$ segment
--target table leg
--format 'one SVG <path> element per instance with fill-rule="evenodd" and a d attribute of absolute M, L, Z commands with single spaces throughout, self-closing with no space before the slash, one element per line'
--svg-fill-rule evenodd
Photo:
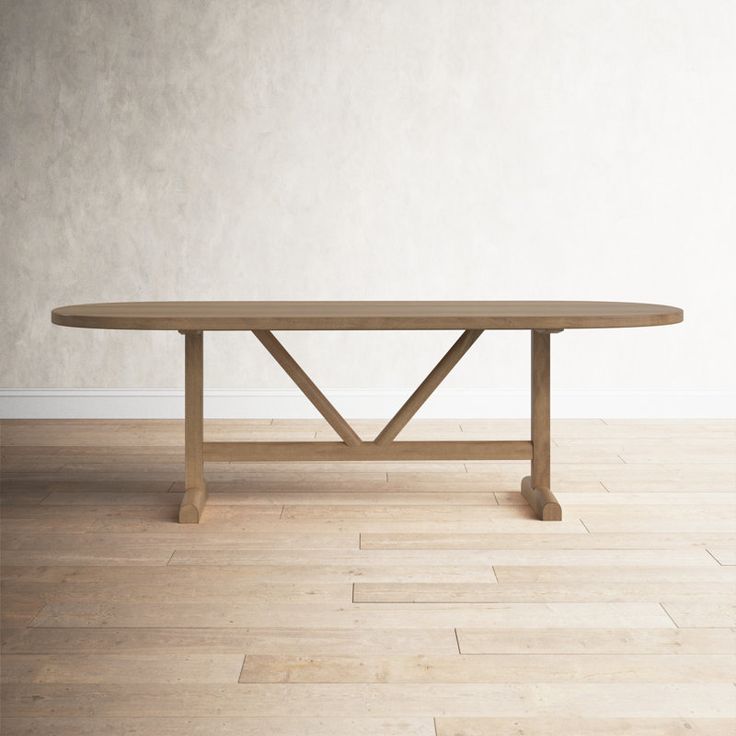
<path fill-rule="evenodd" d="M 179 508 L 179 523 L 199 523 L 207 500 L 207 492 L 204 477 L 203 446 L 203 334 L 200 330 L 185 333 L 185 493 Z"/>
<path fill-rule="evenodd" d="M 533 457 L 531 463 L 531 475 L 524 478 L 521 485 L 521 492 L 538 517 L 543 520 L 561 520 L 561 508 L 550 488 L 550 333 L 546 331 L 533 331 L 531 350 L 531 430 L 533 450 Z"/>

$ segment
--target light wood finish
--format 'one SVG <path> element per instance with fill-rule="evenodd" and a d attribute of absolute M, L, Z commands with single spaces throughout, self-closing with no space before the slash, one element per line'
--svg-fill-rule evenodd
<path fill-rule="evenodd" d="M 730 600 L 726 599 L 717 599 L 711 598 L 706 600 L 690 601 L 677 601 L 667 600 L 662 602 L 662 606 L 677 626 L 685 628 L 702 627 L 722 628 L 729 627 L 736 627 L 736 596 L 732 595 Z"/>
<path fill-rule="evenodd" d="M 365 442 L 352 447 L 340 442 L 245 442 L 241 443 L 204 442 L 204 456 L 207 461 L 229 462 L 238 461 L 311 461 L 407 461 L 431 459 L 439 460 L 492 459 L 522 460 L 532 458 L 532 443 L 524 441 L 402 441 L 379 445 L 374 442 Z"/>
<path fill-rule="evenodd" d="M 264 330 L 254 330 L 253 334 L 257 338 L 284 370 L 340 437 L 348 447 L 358 447 L 361 443 L 361 439 L 307 375 L 270 331 Z"/>
<path fill-rule="evenodd" d="M 550 332 L 532 331 L 531 336 L 531 428 L 533 451 L 530 476 L 523 478 L 520 492 L 541 520 L 558 521 L 562 519 L 561 507 L 551 490 L 550 453 L 551 449 L 550 426 Z"/>
<path fill-rule="evenodd" d="M 103 717 L 25 718 L 5 718 L 4 722 L 12 736 L 102 736 L 165 736 L 346 736 L 437 736 L 432 717 L 409 718 L 353 717 L 310 717 L 282 715 L 273 717 L 243 716 L 220 716 L 206 715 L 195 718 L 144 716 L 107 718 Z M 685 736 L 716 736 L 715 732 L 696 731 Z M 632 733 L 631 736 L 645 736 Z"/>
<path fill-rule="evenodd" d="M 732 654 L 736 649 L 736 630 L 726 628 L 672 628 L 643 629 L 631 629 L 622 634 L 621 629 L 578 629 L 572 637 L 567 629 L 541 628 L 531 631 L 519 628 L 506 630 L 489 628 L 456 629 L 460 653 L 469 655 L 512 653 L 548 654 L 587 654 L 595 656 L 603 654 L 627 654 L 631 655 L 654 654 Z"/>
<path fill-rule="evenodd" d="M 496 717 L 480 718 L 435 718 L 436 729 L 433 736 L 596 736 L 610 736 L 623 733 L 627 736 L 734 736 L 734 720 L 730 718 L 707 718 L 701 719 L 689 717 L 671 718 L 566 718 L 500 718 Z"/>
<path fill-rule="evenodd" d="M 12 736 L 128 736 L 206 736 L 343 736 L 486 736 L 610 736 L 615 733 L 630 736 L 733 736 L 734 720 L 726 718 L 548 718 L 513 718 L 487 717 L 471 718 L 443 717 L 435 719 L 424 717 L 409 718 L 295 717 L 202 716 L 192 719 L 154 716 L 150 717 L 65 717 L 60 719 L 42 718 L 6 718 L 3 722 Z"/>
<path fill-rule="evenodd" d="M 637 442 L 637 424 L 561 425 L 563 433 L 578 433 L 580 462 L 553 465 L 555 488 L 573 492 L 563 521 L 551 525 L 535 520 L 527 504 L 497 505 L 493 490 L 511 494 L 526 461 L 502 463 L 316 463 L 316 472 L 304 479 L 309 463 L 212 464 L 207 525 L 172 524 L 183 489 L 181 421 L 0 422 L 0 496 L 14 501 L 1 509 L 2 733 L 52 736 L 235 734 L 278 736 L 434 736 L 473 736 L 525 732 L 530 736 L 608 733 L 730 735 L 735 724 L 734 681 L 736 566 L 724 564 L 736 537 L 734 506 L 724 497 L 735 467 L 718 441 L 697 467 L 685 461 L 614 466 L 585 462 L 586 434 L 591 427 L 590 447 L 601 446 L 611 425 L 611 445 Z M 216 440 L 294 441 L 327 427 L 326 422 L 212 422 L 208 427 Z M 469 439 L 514 436 L 509 424 L 484 422 L 475 433 L 420 419 L 411 429 L 413 438 Z M 642 433 L 656 453 L 670 442 L 665 426 L 642 422 Z M 694 486 L 690 504 L 675 503 L 665 484 L 676 480 L 679 494 Z M 723 434 L 700 420 L 689 425 L 696 436 Z M 673 437 L 687 438 L 686 423 L 676 422 Z M 651 513 L 659 496 L 670 501 Z"/>
<path fill-rule="evenodd" d="M 61 681 L 69 683 L 96 685 L 108 683 L 119 684 L 134 684 L 142 681 L 154 683 L 230 683 L 242 671 L 243 657 L 238 654 L 221 654 L 187 653 L 183 654 L 170 654 L 165 660 L 156 654 L 125 654 L 91 655 L 87 654 L 15 655 L 5 654 L 2 658 L 3 665 L 0 679 L 1 683 L 53 683 Z"/>
<path fill-rule="evenodd" d="M 227 719 L 245 714 L 265 719 L 283 717 L 285 712 L 311 718 L 392 718 L 438 717 L 464 715 L 468 717 L 511 717 L 530 711 L 549 718 L 669 718 L 685 712 L 690 718 L 734 718 L 733 683 L 566 683 L 472 683 L 341 683 L 326 685 L 321 683 L 207 684 L 104 684 L 100 685 L 43 683 L 28 687 L 28 683 L 11 683 L 4 687 L 4 717 L 78 718 L 92 714 L 96 717 L 119 717 L 134 713 L 141 717 L 211 717 L 213 713 Z"/>
<path fill-rule="evenodd" d="M 708 552 L 722 565 L 736 567 L 736 542 L 734 542 L 731 547 L 725 548 L 719 548 L 709 547 Z"/>
<path fill-rule="evenodd" d="M 522 479 L 521 488 L 521 494 L 535 512 L 537 518 L 547 521 L 559 521 L 563 518 L 560 505 L 553 493 L 547 488 L 540 488 L 532 486 L 532 480 L 530 476 L 526 476 Z"/>
<path fill-rule="evenodd" d="M 221 627 L 168 627 L 164 628 L 144 627 L 131 628 L 71 627 L 60 629 L 20 626 L 5 629 L 7 637 L 1 652 L 19 654 L 95 654 L 118 653 L 138 654 L 155 653 L 164 660 L 169 654 L 192 653 L 218 653 L 308 655 L 318 653 L 342 656 L 368 656 L 378 651 L 394 655 L 417 655 L 428 652 L 439 654 L 457 654 L 458 648 L 455 632 L 452 628 L 419 629 L 339 628 L 324 622 L 316 627 L 259 627 L 255 628 Z M 721 636 L 718 652 L 729 644 Z M 195 600 L 200 596 L 195 592 L 192 596 Z M 717 650 L 714 642 L 711 650 Z"/>
<path fill-rule="evenodd" d="M 466 582 L 448 582 L 449 575 L 441 582 L 436 583 L 425 581 L 418 583 L 393 581 L 389 583 L 366 582 L 362 577 L 354 586 L 353 601 L 359 603 L 475 603 L 515 602 L 527 600 L 532 592 L 536 600 L 556 601 L 562 598 L 577 602 L 613 602 L 628 598 L 643 601 L 649 600 L 688 601 L 698 597 L 726 597 L 733 591 L 734 581 L 725 582 L 664 582 L 653 580 L 633 583 L 607 582 L 596 585 L 588 583 L 583 587 L 577 582 L 531 583 L 523 582 L 516 584 L 506 582 L 502 585 L 480 581 Z M 584 575 L 578 575 L 579 579 L 588 581 L 590 573 L 586 570 Z"/>
<path fill-rule="evenodd" d="M 683 547 L 701 547 L 723 543 L 736 545 L 736 535 L 729 533 L 681 533 L 673 534 L 659 533 L 655 534 L 637 533 L 606 533 L 590 535 L 580 523 L 575 533 L 554 533 L 537 535 L 515 534 L 466 533 L 462 534 L 410 534 L 404 533 L 362 534 L 360 540 L 361 549 L 434 549 L 438 550 L 509 549 L 658 549 L 675 549 Z"/>
<path fill-rule="evenodd" d="M 179 523 L 199 523 L 207 500 L 207 492 L 204 476 L 203 432 L 203 332 L 186 332 L 185 337 L 185 493 L 179 508 Z"/>
<path fill-rule="evenodd" d="M 660 604 L 652 602 L 581 602 L 476 604 L 458 609 L 454 604 L 394 604 L 388 609 L 369 603 L 348 606 L 287 603 L 277 606 L 242 600 L 212 601 L 208 598 L 183 606 L 179 603 L 158 602 L 154 607 L 147 603 L 47 603 L 33 619 L 33 627 L 56 628 L 99 627 L 120 628 L 141 627 L 145 628 L 190 627 L 259 628 L 274 627 L 314 628 L 328 623 L 335 628 L 368 628 L 393 629 L 401 627 L 426 629 L 459 627 L 464 628 L 536 628 L 542 625 L 554 628 L 664 628 L 675 625 Z"/>
<path fill-rule="evenodd" d="M 199 523 L 207 500 L 203 461 L 333 461 L 370 460 L 374 461 L 531 459 L 531 476 L 522 480 L 521 492 L 540 520 L 561 521 L 561 508 L 550 488 L 550 333 L 566 329 L 670 325 L 683 320 L 682 309 L 663 305 L 611 302 L 150 302 L 73 305 L 52 310 L 52 323 L 74 327 L 124 329 L 178 330 L 186 335 L 186 486 L 179 513 L 179 522 Z M 271 332 L 275 330 L 439 330 L 460 328 L 465 331 L 372 442 L 365 443 Z M 212 442 L 203 447 L 202 334 L 204 330 L 251 330 L 340 437 L 343 444 L 327 442 Z M 485 329 L 530 329 L 532 338 L 532 442 L 421 441 L 394 443 L 396 437 Z M 47 460 L 47 471 L 60 470 L 56 457 Z M 608 455 L 605 460 L 625 462 L 619 455 Z"/>
<path fill-rule="evenodd" d="M 447 655 L 442 656 L 302 657 L 251 655 L 246 657 L 239 681 L 245 683 L 462 683 L 586 682 L 689 682 L 701 680 L 712 682 L 733 682 L 736 677 L 736 654 L 712 655 L 601 655 L 585 658 L 578 655 L 544 654 L 500 654 L 466 657 Z M 21 669 L 20 676 L 32 677 L 37 663 L 32 661 L 29 675 L 22 671 L 26 664 L 13 658 L 10 665 Z"/>
<path fill-rule="evenodd" d="M 483 330 L 466 330 L 458 339 L 424 380 L 377 436 L 374 441 L 376 445 L 385 445 L 395 439 L 400 432 L 426 401 L 459 361 L 482 334 Z"/>
<path fill-rule="evenodd" d="M 75 305 L 56 308 L 52 312 L 52 323 L 69 326 L 112 329 L 209 330 L 351 330 L 554 329 L 653 326 L 682 322 L 682 309 L 663 305 L 617 302 L 551 301 L 419 301 L 320 301 L 208 302 L 137 302 Z"/>

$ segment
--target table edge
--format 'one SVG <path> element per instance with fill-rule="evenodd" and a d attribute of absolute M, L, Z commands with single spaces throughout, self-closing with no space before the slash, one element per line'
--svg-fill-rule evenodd
<path fill-rule="evenodd" d="M 684 311 L 680 308 L 664 305 L 642 304 L 642 306 L 661 307 L 663 312 L 647 315 L 608 315 L 509 317 L 447 317 L 427 316 L 405 317 L 386 316 L 364 317 L 310 317 L 288 316 L 247 318 L 237 317 L 149 317 L 64 314 L 62 310 L 91 305 L 70 305 L 53 309 L 51 313 L 51 323 L 61 326 L 92 329 L 204 331 L 248 331 L 255 330 L 316 331 L 425 330 L 483 329 L 488 330 L 581 329 L 596 329 L 662 326 L 680 323 L 684 320 Z"/>

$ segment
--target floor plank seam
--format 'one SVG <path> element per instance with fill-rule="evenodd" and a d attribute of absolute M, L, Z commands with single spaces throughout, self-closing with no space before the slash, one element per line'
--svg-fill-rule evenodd
<path fill-rule="evenodd" d="M 713 553 L 711 550 L 706 547 L 706 552 L 715 560 L 718 565 L 723 567 L 727 566 L 720 562 L 720 561 Z"/>
<path fill-rule="evenodd" d="M 679 629 L 680 627 L 667 609 L 664 603 L 660 602 L 659 604 L 664 612 L 672 622 L 673 623 L 675 627 Z M 704 628 L 702 627 L 697 627 L 700 628 Z"/>

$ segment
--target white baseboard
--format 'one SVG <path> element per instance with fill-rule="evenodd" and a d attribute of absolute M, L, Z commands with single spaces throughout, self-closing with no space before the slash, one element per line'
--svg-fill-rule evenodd
<path fill-rule="evenodd" d="M 0 418 L 181 418 L 183 414 L 183 391 L 179 389 L 0 389 Z M 552 415 L 557 418 L 736 418 L 736 392 L 709 390 L 560 390 L 552 391 Z M 247 390 L 206 390 L 205 395 L 205 415 L 210 418 L 301 418 L 318 417 L 317 412 L 296 389 L 251 389 Z M 427 418 L 516 418 L 529 416 L 529 392 L 517 389 L 499 390 L 477 389 L 439 389 L 416 416 Z M 389 418 L 410 394 L 410 390 L 335 389 L 325 392 L 341 413 L 352 418 Z"/>

